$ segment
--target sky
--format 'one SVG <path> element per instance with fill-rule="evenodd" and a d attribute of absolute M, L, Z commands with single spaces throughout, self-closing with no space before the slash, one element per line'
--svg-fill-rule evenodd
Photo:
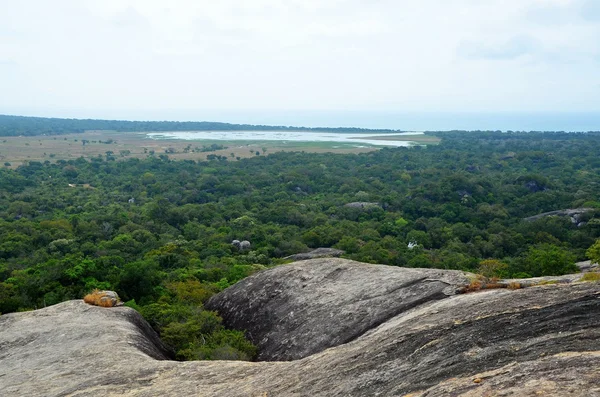
<path fill-rule="evenodd" d="M 169 0 L 0 0 L 0 113 L 64 117 L 147 119 L 174 119 L 223 118 L 237 114 L 237 119 L 257 114 L 302 112 L 348 114 L 353 112 L 422 113 L 474 113 L 531 112 L 600 113 L 600 0 Z"/>

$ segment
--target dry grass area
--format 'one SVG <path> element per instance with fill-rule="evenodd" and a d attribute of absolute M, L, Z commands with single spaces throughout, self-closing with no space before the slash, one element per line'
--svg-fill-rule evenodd
<path fill-rule="evenodd" d="M 588 272 L 590 273 L 586 273 L 582 276 L 581 281 L 594 282 L 600 281 L 600 272 Z"/>
<path fill-rule="evenodd" d="M 495 277 L 489 278 L 481 275 L 477 275 L 468 285 L 462 287 L 457 291 L 460 293 L 470 293 L 484 290 L 495 289 L 504 289 L 515 290 L 520 289 L 524 287 L 524 285 L 518 282 L 511 282 L 507 284 L 501 283 L 499 279 Z"/>
<path fill-rule="evenodd" d="M 147 137 L 145 133 L 125 133 L 110 131 L 87 131 L 89 132 L 51 136 L 36 136 L 0 137 L 0 166 L 8 166 L 4 163 L 10 163 L 10 167 L 14 168 L 28 161 L 51 161 L 75 159 L 81 157 L 88 159 L 99 155 L 105 157 L 109 151 L 117 160 L 135 157 L 140 158 L 145 158 L 153 152 L 155 156 L 166 154 L 172 159 L 205 160 L 209 154 L 225 156 L 230 160 L 241 158 L 255 157 L 257 152 L 261 155 L 282 151 L 301 151 L 321 153 L 325 152 L 346 153 L 360 153 L 378 149 L 371 147 L 355 147 L 355 145 L 326 142 L 289 142 L 267 141 L 242 142 L 238 141 L 206 141 L 198 140 L 192 141 L 172 139 L 152 139 Z M 210 146 L 212 144 L 223 145 L 225 149 L 209 152 L 200 152 L 203 145 Z"/>

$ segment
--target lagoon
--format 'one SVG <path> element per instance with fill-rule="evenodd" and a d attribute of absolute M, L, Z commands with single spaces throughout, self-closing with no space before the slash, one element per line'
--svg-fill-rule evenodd
<path fill-rule="evenodd" d="M 324 132 L 302 131 L 258 131 L 200 131 L 178 132 L 155 132 L 145 134 L 152 139 L 200 140 L 235 141 L 275 141 L 284 143 L 289 142 L 331 142 L 354 146 L 354 147 L 377 146 L 397 147 L 413 145 L 417 143 L 409 140 L 410 136 L 423 135 L 423 132 L 383 133 L 346 133 Z M 389 140 L 385 139 L 389 134 Z"/>

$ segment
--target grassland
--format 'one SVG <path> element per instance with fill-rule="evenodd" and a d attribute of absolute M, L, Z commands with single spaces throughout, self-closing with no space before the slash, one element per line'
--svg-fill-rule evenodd
<path fill-rule="evenodd" d="M 110 154 L 118 159 L 135 157 L 142 158 L 152 155 L 168 154 L 171 159 L 205 160 L 209 154 L 224 156 L 232 160 L 260 155 L 283 151 L 358 153 L 377 150 L 377 147 L 370 147 L 355 143 L 327 142 L 240 141 L 204 140 L 154 139 L 148 138 L 146 133 L 127 133 L 111 131 L 86 131 L 88 132 L 50 136 L 34 136 L 0 137 L 0 166 L 16 167 L 27 161 L 50 161 L 75 159 L 80 157 L 89 158 Z M 375 139 L 420 141 L 419 143 L 436 143 L 434 137 L 422 136 L 382 136 Z M 201 151 L 203 146 L 222 145 L 223 149 L 209 152 Z"/>

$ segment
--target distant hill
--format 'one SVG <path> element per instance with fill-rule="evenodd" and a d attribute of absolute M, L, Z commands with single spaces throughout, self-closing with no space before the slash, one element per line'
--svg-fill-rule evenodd
<path fill-rule="evenodd" d="M 136 121 L 114 120 L 79 119 L 46 118 L 38 117 L 30 117 L 7 115 L 0 115 L 0 136 L 14 136 L 57 135 L 71 133 L 80 133 L 91 130 L 106 130 L 126 132 L 171 131 L 247 131 L 258 130 L 267 131 L 271 130 L 276 131 L 286 130 L 291 131 L 321 131 L 354 133 L 377 132 L 385 133 L 390 132 L 402 132 L 398 130 L 354 128 L 350 127 L 329 128 L 321 127 L 316 128 L 283 126 L 271 126 L 202 121 L 197 122 L 193 121 L 180 122 L 176 121 Z"/>

